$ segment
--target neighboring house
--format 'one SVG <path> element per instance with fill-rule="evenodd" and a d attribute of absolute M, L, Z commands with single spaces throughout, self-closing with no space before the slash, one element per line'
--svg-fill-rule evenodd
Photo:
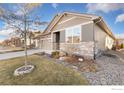
<path fill-rule="evenodd" d="M 27 35 L 27 46 L 34 46 L 34 48 L 36 44 L 36 40 L 34 40 L 34 36 L 35 37 L 41 34 L 41 31 L 30 31 Z M 24 43 L 24 38 L 21 39 L 22 45 L 23 47 L 24 45 L 25 41 Z"/>
<path fill-rule="evenodd" d="M 124 48 L 124 38 L 117 38 L 117 40 L 116 45 L 118 49 L 119 46 L 119 50 L 121 48 Z"/>
<path fill-rule="evenodd" d="M 38 36 L 38 44 L 37 46 L 42 49 L 45 50 L 53 51 L 54 50 L 60 50 L 64 51 L 68 53 L 77 54 L 93 59 L 100 51 L 104 51 L 108 49 L 111 49 L 114 42 L 115 38 L 110 30 L 105 23 L 101 17 L 95 15 L 85 14 L 75 13 L 69 12 L 65 12 L 61 14 L 57 14 L 52 20 L 48 26 L 42 34 Z"/>
<path fill-rule="evenodd" d="M 117 39 L 119 44 L 119 45 L 124 44 L 124 38 L 121 38 Z"/>
<path fill-rule="evenodd" d="M 115 44 L 117 49 L 124 48 L 124 35 L 122 34 L 117 34 L 116 37 L 116 44 Z"/>
<path fill-rule="evenodd" d="M 18 37 L 12 37 L 10 38 L 11 46 L 16 47 L 20 47 L 21 45 L 21 39 Z"/>
<path fill-rule="evenodd" d="M 8 46 L 13 47 L 20 47 L 21 45 L 21 39 L 18 37 L 12 37 L 9 39 L 7 39 L 2 42 L 2 45 L 5 46 L 10 47 Z"/>

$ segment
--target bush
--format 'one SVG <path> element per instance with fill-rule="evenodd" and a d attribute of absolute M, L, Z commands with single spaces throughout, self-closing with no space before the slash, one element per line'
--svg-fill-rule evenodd
<path fill-rule="evenodd" d="M 57 51 L 53 51 L 51 55 L 53 58 L 59 58 L 59 52 Z"/>
<path fill-rule="evenodd" d="M 116 50 L 116 45 L 113 45 L 112 48 L 112 50 Z"/>
<path fill-rule="evenodd" d="M 124 48 L 124 44 L 122 42 L 121 47 L 122 48 Z"/>

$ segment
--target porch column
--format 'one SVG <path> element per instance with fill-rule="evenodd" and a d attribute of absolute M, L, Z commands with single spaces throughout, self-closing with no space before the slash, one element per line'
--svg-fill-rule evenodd
<path fill-rule="evenodd" d="M 51 50 L 53 50 L 53 32 L 51 32 Z"/>

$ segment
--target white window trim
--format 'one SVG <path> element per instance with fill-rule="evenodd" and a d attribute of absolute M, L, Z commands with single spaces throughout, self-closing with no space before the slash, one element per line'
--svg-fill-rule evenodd
<path fill-rule="evenodd" d="M 81 29 L 81 25 L 77 26 L 70 27 L 65 29 L 65 43 L 68 44 L 80 44 L 81 42 L 81 32 L 82 34 Z M 72 37 L 72 43 L 68 43 L 67 40 L 67 36 L 66 31 L 69 29 L 73 29 L 77 27 L 80 28 L 80 37 L 79 35 L 80 40 L 79 43 L 74 43 L 73 40 L 73 34 Z M 73 33 L 73 32 L 72 31 L 72 33 Z"/>

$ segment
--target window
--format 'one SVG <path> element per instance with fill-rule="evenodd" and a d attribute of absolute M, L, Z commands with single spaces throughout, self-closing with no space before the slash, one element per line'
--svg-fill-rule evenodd
<path fill-rule="evenodd" d="M 80 41 L 81 29 L 78 25 L 78 27 L 75 27 L 66 29 L 66 42 L 69 43 L 79 43 Z"/>

